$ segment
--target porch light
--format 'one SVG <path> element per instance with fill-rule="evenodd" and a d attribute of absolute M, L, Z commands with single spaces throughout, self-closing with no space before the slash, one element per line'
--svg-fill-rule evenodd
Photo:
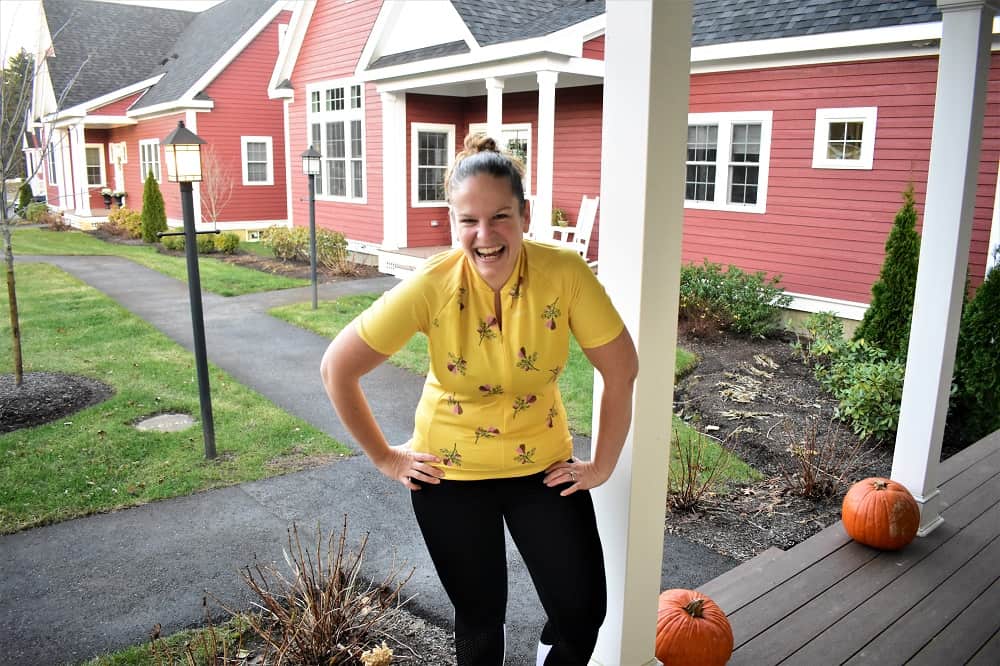
<path fill-rule="evenodd" d="M 168 180 L 172 182 L 200 182 L 202 178 L 202 173 L 200 157 L 200 145 L 207 143 L 195 134 L 186 128 L 183 121 L 178 121 L 178 125 L 163 141 L 165 152 Z"/>
<path fill-rule="evenodd" d="M 303 173 L 307 175 L 315 176 L 320 174 L 321 166 L 321 155 L 311 144 L 308 149 L 301 154 Z"/>

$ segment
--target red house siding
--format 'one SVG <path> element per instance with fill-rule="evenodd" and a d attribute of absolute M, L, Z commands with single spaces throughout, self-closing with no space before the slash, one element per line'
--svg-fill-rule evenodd
<path fill-rule="evenodd" d="M 105 105 L 88 111 L 88 115 L 124 115 L 131 105 L 141 97 L 142 93 L 140 92 L 109 103 Z"/>
<path fill-rule="evenodd" d="M 126 142 L 128 163 L 123 166 L 126 196 L 125 206 L 141 211 L 145 174 L 141 174 L 139 140 L 155 139 L 162 141 L 177 125 L 177 121 L 185 119 L 185 114 L 179 113 L 141 120 L 137 125 L 117 128 L 110 130 L 107 141 L 112 142 Z M 164 200 L 167 218 L 179 222 L 182 218 L 180 203 L 179 185 L 168 182 L 162 143 L 159 147 L 159 154 L 161 178 L 159 185 Z"/>
<path fill-rule="evenodd" d="M 290 154 L 297 158 L 310 144 L 307 111 L 309 100 L 305 89 L 309 83 L 353 77 L 360 54 L 364 47 L 381 5 L 380 0 L 357 0 L 351 3 L 335 2 L 318 2 L 313 14 L 293 71 L 294 99 L 289 109 Z M 382 207 L 382 126 L 380 98 L 373 84 L 365 84 L 364 161 L 366 204 L 326 201 L 316 201 L 316 221 L 318 226 L 341 231 L 350 239 L 375 243 L 381 242 L 383 234 Z M 308 225 L 308 182 L 297 162 L 293 166 L 290 181 L 294 223 L 300 226 Z"/>
<path fill-rule="evenodd" d="M 604 34 L 587 41 L 583 44 L 582 57 L 586 58 L 604 60 L 605 38 Z"/>
<path fill-rule="evenodd" d="M 412 207 L 413 196 L 412 151 L 413 144 L 412 123 L 433 123 L 455 125 L 456 152 L 460 149 L 467 133 L 468 123 L 466 116 L 467 101 L 463 98 L 413 94 L 407 94 L 406 103 L 406 180 L 407 202 L 407 246 L 412 247 L 451 245 L 450 225 L 447 207 Z M 438 223 L 438 227 L 430 226 L 435 219 Z"/>
<path fill-rule="evenodd" d="M 868 303 L 872 283 L 877 279 L 884 253 L 883 246 L 901 201 L 901 192 L 912 180 L 921 223 L 927 176 L 937 68 L 936 58 L 817 65 L 766 70 L 692 75 L 690 112 L 773 111 L 773 118 L 766 214 L 686 209 L 683 254 L 684 261 L 708 260 L 782 275 L 782 284 L 788 291 Z M 812 169 L 812 150 L 816 108 L 878 107 L 874 163 L 871 171 Z M 1000 147 L 1000 68 L 994 55 L 974 226 L 975 249 L 970 256 L 970 272 L 974 284 L 982 280 Z"/>
<path fill-rule="evenodd" d="M 271 72 L 278 54 L 278 25 L 290 21 L 290 11 L 279 14 L 207 87 L 205 93 L 215 102 L 212 111 L 198 113 L 196 132 L 217 155 L 233 182 L 232 196 L 221 212 L 218 222 L 284 221 L 287 216 L 283 106 L 283 101 L 267 99 L 268 78 L 264 73 Z M 241 136 L 271 137 L 273 177 L 273 185 L 243 185 Z"/>

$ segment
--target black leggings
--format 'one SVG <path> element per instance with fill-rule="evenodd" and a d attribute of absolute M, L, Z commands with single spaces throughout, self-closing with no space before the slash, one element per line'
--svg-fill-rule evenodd
<path fill-rule="evenodd" d="M 542 633 L 542 642 L 553 645 L 545 664 L 588 664 L 606 611 L 606 589 L 603 557 L 590 492 L 581 490 L 565 498 L 558 495 L 565 486 L 545 487 L 542 473 L 526 477 L 472 481 L 443 481 L 438 485 L 422 484 L 422 489 L 411 493 L 414 512 L 443 587 L 455 609 L 456 654 L 459 666 L 490 666 L 503 664 L 507 581 L 506 547 L 503 527 L 504 521 L 526 564 L 548 618 Z"/>

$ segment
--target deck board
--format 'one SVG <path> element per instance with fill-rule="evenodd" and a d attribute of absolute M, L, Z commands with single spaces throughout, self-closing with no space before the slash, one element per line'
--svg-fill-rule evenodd
<path fill-rule="evenodd" d="M 838 522 L 784 553 L 772 550 L 700 588 L 723 608 L 733 626 L 736 645 L 731 665 L 880 663 L 949 664 L 1000 664 L 1000 431 L 946 460 L 938 470 L 943 525 L 897 552 L 881 552 L 853 542 Z"/>
<path fill-rule="evenodd" d="M 965 608 L 956 619 L 935 635 L 909 662 L 909 666 L 938 666 L 945 663 L 963 663 L 972 658 L 979 647 L 985 645 L 1000 627 L 992 626 L 983 619 L 995 618 L 995 623 L 1000 623 L 1000 578 L 996 578 L 987 590 Z M 993 663 L 1000 663 L 1000 654 Z"/>

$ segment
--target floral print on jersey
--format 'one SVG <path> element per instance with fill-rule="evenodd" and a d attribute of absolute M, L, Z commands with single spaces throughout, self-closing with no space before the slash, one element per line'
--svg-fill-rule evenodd
<path fill-rule="evenodd" d="M 448 353 L 449 361 L 447 365 L 447 369 L 454 374 L 466 375 L 467 367 L 467 360 L 461 355 L 452 354 L 451 352 Z"/>
<path fill-rule="evenodd" d="M 562 366 L 557 366 L 548 370 L 551 376 L 550 376 L 546 383 L 556 382 L 562 370 Z"/>
<path fill-rule="evenodd" d="M 558 417 L 558 411 L 554 403 L 548 411 L 546 419 L 546 423 L 548 428 L 554 428 L 554 419 Z"/>
<path fill-rule="evenodd" d="M 477 332 L 479 335 L 479 344 L 481 345 L 484 340 L 493 340 L 497 338 L 497 335 L 498 321 L 493 315 L 484 320 L 480 320 Z"/>
<path fill-rule="evenodd" d="M 545 306 L 541 318 L 545 320 L 545 327 L 550 330 L 554 330 L 557 328 L 556 321 L 561 315 L 561 311 L 557 305 L 560 298 L 556 298 L 553 302 Z"/>
<path fill-rule="evenodd" d="M 463 415 L 463 410 L 460 401 L 455 398 L 454 393 L 446 397 L 447 404 L 448 404 L 454 414 L 459 415 Z"/>
<path fill-rule="evenodd" d="M 525 371 L 540 371 L 538 367 L 535 364 L 538 358 L 538 352 L 534 352 L 529 355 L 524 346 L 519 348 L 518 356 L 517 367 Z"/>
<path fill-rule="evenodd" d="M 480 391 L 481 397 L 487 397 L 491 396 L 500 395 L 504 393 L 503 387 L 499 385 L 486 384 L 478 386 L 478 390 Z"/>
<path fill-rule="evenodd" d="M 537 396 L 533 394 L 528 394 L 528 395 L 515 398 L 513 406 L 513 417 L 516 418 L 518 414 L 528 409 L 537 400 Z"/>
<path fill-rule="evenodd" d="M 481 426 L 476 428 L 475 435 L 475 444 L 479 444 L 481 439 L 491 439 L 500 435 L 500 430 L 495 427 L 483 427 Z"/>
<path fill-rule="evenodd" d="M 534 463 L 533 457 L 536 451 L 536 448 L 527 449 L 526 445 L 523 443 L 517 447 L 514 459 L 516 461 L 523 465 Z"/>
<path fill-rule="evenodd" d="M 445 466 L 452 466 L 461 467 L 462 463 L 462 454 L 457 451 L 457 443 L 454 443 L 452 449 L 442 448 L 438 450 L 442 455 L 442 461 Z"/>

